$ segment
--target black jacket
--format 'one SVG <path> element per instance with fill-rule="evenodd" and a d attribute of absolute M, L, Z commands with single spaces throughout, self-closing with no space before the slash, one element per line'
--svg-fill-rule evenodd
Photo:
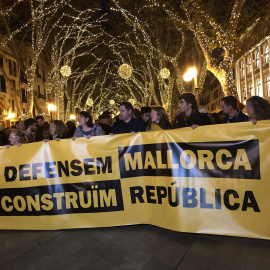
<path fill-rule="evenodd" d="M 136 132 L 145 131 L 145 126 L 143 122 L 139 119 L 137 118 L 133 118 L 127 123 L 122 120 L 119 121 L 114 123 L 113 128 L 113 134 L 120 134 L 125 133 Z"/>
<path fill-rule="evenodd" d="M 175 117 L 174 126 L 174 128 L 190 127 L 191 126 L 194 124 L 196 124 L 200 126 L 206 125 L 210 125 L 211 123 L 210 118 L 205 114 L 201 113 L 197 110 L 196 110 L 188 117 L 186 117 L 184 113 L 181 113 Z"/>
<path fill-rule="evenodd" d="M 235 116 L 231 117 L 227 116 L 223 118 L 222 123 L 229 123 L 244 122 L 249 121 L 249 120 L 248 116 L 244 114 L 239 110 Z"/>

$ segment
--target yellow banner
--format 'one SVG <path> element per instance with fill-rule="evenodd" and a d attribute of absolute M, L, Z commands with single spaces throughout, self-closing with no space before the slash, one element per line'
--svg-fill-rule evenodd
<path fill-rule="evenodd" d="M 94 137 L 89 140 L 82 138 L 74 140 L 68 139 L 46 143 L 41 142 L 8 148 L 0 147 L 0 229 L 39 230 L 48 230 L 73 228 L 118 226 L 133 224 L 150 224 L 177 231 L 186 232 L 228 235 L 266 239 L 270 239 L 270 183 L 269 179 L 270 171 L 270 121 L 260 121 L 254 126 L 250 122 L 197 127 L 197 129 L 185 128 L 167 131 L 161 131 Z"/>

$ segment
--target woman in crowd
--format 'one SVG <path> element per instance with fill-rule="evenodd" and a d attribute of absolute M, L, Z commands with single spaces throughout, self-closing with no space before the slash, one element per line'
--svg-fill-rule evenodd
<path fill-rule="evenodd" d="M 6 145 L 7 148 L 11 147 L 9 146 L 13 146 L 15 145 L 19 147 L 20 146 L 27 141 L 25 141 L 25 136 L 22 130 L 18 129 L 11 129 L 11 131 L 9 137 L 10 145 Z"/>
<path fill-rule="evenodd" d="M 164 108 L 162 107 L 153 107 L 151 111 L 151 120 L 147 126 L 146 129 L 146 131 L 152 131 L 164 129 L 165 130 L 172 129 L 172 127 L 169 121 L 168 117 Z"/>
<path fill-rule="evenodd" d="M 49 139 L 44 139 L 43 141 L 55 140 L 60 141 L 58 140 L 67 138 L 68 133 L 68 129 L 64 122 L 60 120 L 53 120 L 51 124 L 49 129 L 50 133 L 50 135 Z"/>
<path fill-rule="evenodd" d="M 100 126 L 95 125 L 97 124 L 92 124 L 92 117 L 90 113 L 85 111 L 81 111 L 78 118 L 79 126 L 76 130 L 72 138 L 73 140 L 77 138 L 78 137 L 85 137 L 88 139 L 92 136 L 96 136 L 105 135 L 105 133 Z"/>
<path fill-rule="evenodd" d="M 260 120 L 265 120 L 270 119 L 270 103 L 266 100 L 261 97 L 257 96 L 251 96 L 246 102 L 246 111 L 250 117 L 250 121 L 254 124 L 255 124 Z"/>

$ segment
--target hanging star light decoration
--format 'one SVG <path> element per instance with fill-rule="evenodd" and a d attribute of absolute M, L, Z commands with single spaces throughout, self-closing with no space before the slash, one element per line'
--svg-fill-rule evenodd
<path fill-rule="evenodd" d="M 67 77 L 69 77 L 71 74 L 71 67 L 67 65 L 65 65 L 61 67 L 60 72 L 62 75 L 62 76 Z"/>
<path fill-rule="evenodd" d="M 88 98 L 86 102 L 86 105 L 90 106 L 94 105 L 92 104 L 94 103 L 92 98 Z"/>
<path fill-rule="evenodd" d="M 119 67 L 118 71 L 119 75 L 123 78 L 126 79 L 130 78 L 131 74 L 132 76 L 132 71 L 133 71 L 131 66 L 127 64 L 123 64 Z"/>
<path fill-rule="evenodd" d="M 165 68 L 164 68 L 160 71 L 160 75 L 163 79 L 167 79 L 170 75 L 170 73 L 169 69 Z"/>

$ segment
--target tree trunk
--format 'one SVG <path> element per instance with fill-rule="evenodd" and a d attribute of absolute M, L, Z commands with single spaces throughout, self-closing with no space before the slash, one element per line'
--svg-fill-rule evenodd
<path fill-rule="evenodd" d="M 28 105 L 27 110 L 27 117 L 32 117 L 33 113 L 33 104 L 34 106 L 33 98 L 34 86 L 34 82 L 35 70 L 33 68 L 33 64 L 32 66 L 27 72 L 27 86 L 28 84 L 27 93 L 27 101 Z"/>
<path fill-rule="evenodd" d="M 212 72 L 216 77 L 219 81 L 221 85 L 222 89 L 224 93 L 224 96 L 228 96 L 231 95 L 237 98 L 238 98 L 238 95 L 235 82 L 233 78 L 233 72 L 231 71 L 226 71 L 223 69 L 212 68 L 208 68 L 208 70 Z"/>

